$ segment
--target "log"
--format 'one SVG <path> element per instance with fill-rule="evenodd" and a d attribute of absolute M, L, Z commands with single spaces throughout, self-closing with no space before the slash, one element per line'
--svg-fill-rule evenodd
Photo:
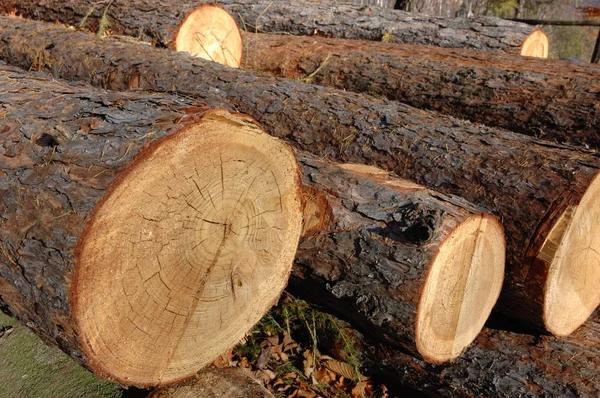
<path fill-rule="evenodd" d="M 97 32 L 107 30 L 112 34 L 123 34 L 135 37 L 139 40 L 150 42 L 155 46 L 172 48 L 177 51 L 186 51 L 198 57 L 234 67 L 239 67 L 243 50 L 242 40 L 239 29 L 234 19 L 220 7 L 213 4 L 198 5 L 197 1 L 180 4 L 158 4 L 150 6 L 142 1 L 119 1 L 99 2 L 94 0 L 86 1 L 54 1 L 32 2 L 7 0 L 0 3 L 0 10 L 4 13 L 14 13 L 28 17 L 51 22 L 61 20 L 65 23 L 82 28 L 88 27 Z M 107 26 L 100 28 L 102 17 L 107 18 Z M 178 6 L 183 6 L 187 11 L 182 11 Z"/>
<path fill-rule="evenodd" d="M 205 110 L 172 96 L 150 96 L 145 94 L 107 93 L 85 86 L 69 86 L 42 76 L 33 76 L 4 65 L 0 69 L 2 116 L 0 123 L 0 265 L 0 296 L 20 319 L 48 341 L 55 343 L 98 375 L 125 385 L 150 386 L 170 384 L 191 376 L 231 346 L 235 345 L 274 304 L 286 285 L 301 231 L 302 219 L 298 164 L 288 146 L 268 135 L 246 117 L 221 110 Z"/>
<path fill-rule="evenodd" d="M 243 52 L 242 38 L 238 27 L 234 19 L 222 8 L 212 4 L 204 4 L 187 14 L 173 34 L 173 49 L 177 51 L 185 51 L 197 57 L 233 67 L 239 67 Z"/>
<path fill-rule="evenodd" d="M 600 66 L 581 63 L 555 62 L 462 49 L 449 49 L 351 40 L 244 33 L 246 51 L 243 61 L 244 67 L 274 75 L 357 92 L 363 92 L 403 102 L 422 109 L 429 109 L 490 126 L 496 126 L 545 139 L 600 150 L 600 135 L 596 126 L 600 116 L 598 101 L 600 82 L 596 77 L 600 72 Z"/>
<path fill-rule="evenodd" d="M 524 330 L 506 331 L 508 318 L 493 315 L 473 343 L 454 361 L 440 365 L 432 365 L 403 352 L 368 334 L 363 334 L 347 323 L 325 312 L 325 318 L 334 319 L 334 324 L 327 322 L 317 323 L 316 334 L 320 352 L 344 362 L 360 363 L 360 371 L 376 383 L 385 384 L 391 396 L 464 397 L 597 397 L 600 391 L 600 381 L 597 376 L 600 369 L 600 312 L 596 311 L 584 325 L 570 336 L 558 338 L 553 336 L 531 334 Z M 323 311 L 319 308 L 308 304 L 287 293 L 279 308 L 309 308 L 313 311 Z M 304 289 L 306 281 L 293 272 L 287 291 L 299 292 Z"/>
<path fill-rule="evenodd" d="M 442 193 L 459 195 L 501 218 L 507 234 L 507 274 L 498 309 L 524 322 L 549 329 L 554 334 L 567 335 L 580 326 L 600 303 L 600 291 L 594 287 L 600 282 L 600 272 L 595 264 L 600 245 L 599 211 L 593 200 L 600 185 L 597 175 L 600 162 L 596 155 L 503 130 L 482 126 L 421 110 L 400 103 L 219 66 L 181 54 L 132 43 L 95 39 L 87 34 L 49 25 L 6 17 L 0 17 L 0 58 L 28 69 L 46 70 L 57 77 L 85 81 L 111 89 L 141 88 L 162 91 L 173 91 L 199 98 L 213 106 L 227 106 L 252 116 L 265 126 L 266 132 L 289 141 L 297 148 L 343 162 L 361 163 L 377 166 Z"/>
<path fill-rule="evenodd" d="M 540 57 L 548 57 L 548 39 L 544 32 L 532 26 L 492 17 L 456 18 L 447 18 L 380 8 L 345 5 L 328 6 L 314 5 L 309 2 L 298 0 L 291 2 L 271 2 L 267 0 L 219 0 L 218 4 L 225 8 L 248 31 L 268 33 L 289 33 L 293 35 L 315 35 L 339 38 L 381 41 L 409 44 L 416 44 L 449 48 L 464 48 Z"/>
<path fill-rule="evenodd" d="M 374 378 L 385 380 L 391 391 L 418 388 L 419 392 L 428 396 L 469 397 L 515 397 L 519 396 L 544 397 L 592 398 L 600 395 L 600 381 L 597 376 L 600 371 L 600 318 L 597 313 L 573 334 L 567 337 L 540 336 L 486 327 L 462 356 L 451 363 L 440 365 L 431 365 L 350 329 L 345 331 L 356 343 L 354 347 L 361 359 L 366 371 Z M 325 342 L 325 336 L 319 335 L 320 341 Z"/>
<path fill-rule="evenodd" d="M 438 194 L 408 181 L 396 178 L 377 168 L 358 164 L 332 164 L 305 154 L 299 157 L 303 172 L 306 201 L 311 204 L 305 211 L 305 233 L 297 252 L 293 274 L 304 282 L 297 289 L 300 297 L 312 303 L 320 304 L 339 313 L 342 317 L 382 340 L 431 363 L 444 363 L 456 358 L 473 340 L 481 330 L 499 296 L 504 273 L 505 245 L 502 227 L 497 220 L 459 198 Z"/>
<path fill-rule="evenodd" d="M 216 3 L 223 7 L 235 18 L 242 29 L 256 32 L 279 33 L 285 32 L 295 35 L 318 35 L 330 37 L 394 42 L 399 43 L 429 45 L 440 47 L 477 49 L 505 53 L 547 57 L 548 41 L 544 33 L 529 25 L 490 17 L 462 18 L 445 18 L 422 15 L 376 7 L 338 4 L 318 4 L 314 2 L 257 0 L 221 0 Z M 146 1 L 140 0 L 129 1 L 125 0 L 107 1 L 100 3 L 94 0 L 5 0 L 3 10 L 15 12 L 24 17 L 51 22 L 57 21 L 76 26 L 83 23 L 93 31 L 97 31 L 101 17 L 106 14 L 111 33 L 136 37 L 163 47 L 171 47 L 180 21 L 197 7 L 198 2 L 189 0 L 172 0 L 167 3 L 155 3 L 148 5 Z"/>

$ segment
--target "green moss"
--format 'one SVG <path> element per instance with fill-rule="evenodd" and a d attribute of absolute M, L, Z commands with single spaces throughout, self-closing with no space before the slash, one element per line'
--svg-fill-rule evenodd
<path fill-rule="evenodd" d="M 116 398 L 122 396 L 122 391 L 119 386 L 99 379 L 76 363 L 59 349 L 45 345 L 42 341 L 29 330 L 10 317 L 0 313 L 0 328 L 9 326 L 13 328 L 12 332 L 0 339 L 0 397 L 29 398 L 36 398 L 40 397 L 49 398 Z"/>
<path fill-rule="evenodd" d="M 559 27 L 553 27 L 549 34 L 550 46 L 550 58 L 565 58 L 569 57 L 576 58 L 582 58 L 583 48 L 585 37 L 585 30 L 580 27 L 561 26 Z"/>

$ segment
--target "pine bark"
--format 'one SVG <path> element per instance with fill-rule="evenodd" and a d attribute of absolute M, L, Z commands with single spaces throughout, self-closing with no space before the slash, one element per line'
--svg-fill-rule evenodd
<path fill-rule="evenodd" d="M 434 361 L 428 353 L 419 351 L 416 342 L 416 320 L 426 279 L 442 247 L 450 239 L 459 239 L 459 233 L 450 238 L 460 224 L 469 219 L 477 218 L 481 235 L 496 236 L 502 233 L 498 224 L 462 198 L 435 193 L 409 181 L 396 178 L 378 169 L 361 165 L 341 165 L 324 161 L 298 151 L 305 187 L 305 199 L 310 205 L 305 210 L 305 233 L 297 252 L 293 274 L 296 279 L 303 280 L 296 292 L 300 298 L 321 305 L 381 340 L 430 362 Z M 477 268 L 481 273 L 477 276 L 482 280 L 495 280 L 478 293 L 478 307 L 471 310 L 488 316 L 497 298 L 503 275 L 504 241 L 497 242 L 497 247 L 486 246 L 487 258 L 482 266 L 472 264 L 460 266 Z M 438 335 L 440 340 L 455 340 L 455 335 L 449 338 L 439 326 Z M 463 235 L 472 237 L 463 241 L 465 252 L 475 231 L 470 230 Z M 452 254 L 459 257 L 462 246 Z M 448 262 L 443 265 L 449 268 L 456 266 Z M 437 300 L 438 305 L 452 306 Z M 473 252 L 465 256 L 471 259 Z"/>
<path fill-rule="evenodd" d="M 541 307 L 548 262 L 536 258 L 551 227 L 567 208 L 578 205 L 586 189 L 597 174 L 600 163 L 596 156 L 567 147 L 421 110 L 399 103 L 282 79 L 272 78 L 246 71 L 228 69 L 186 56 L 146 46 L 93 38 L 89 35 L 39 23 L 0 17 L 0 58 L 28 69 L 49 71 L 56 77 L 84 81 L 110 89 L 139 88 L 162 91 L 173 91 L 198 98 L 212 106 L 227 104 L 233 109 L 249 114 L 261 123 L 269 134 L 287 139 L 297 148 L 343 162 L 363 163 L 377 166 L 440 192 L 458 195 L 500 217 L 507 233 L 507 275 L 499 309 L 528 323 L 542 326 Z"/>
<path fill-rule="evenodd" d="M 16 316 L 46 341 L 57 345 L 72 357 L 87 365 L 70 311 L 69 298 L 72 276 L 76 266 L 75 247 L 90 218 L 90 214 L 116 176 L 148 143 L 184 127 L 201 108 L 194 108 L 194 102 L 182 103 L 173 95 L 155 96 L 133 93 L 107 93 L 85 86 L 58 83 L 41 74 L 27 73 L 19 69 L 0 64 L 0 83 L 5 89 L 0 95 L 0 101 L 3 117 L 0 121 L 0 247 L 0 296 Z"/>
<path fill-rule="evenodd" d="M 376 7 L 338 4 L 318 4 L 314 2 L 254 0 L 221 0 L 216 3 L 225 8 L 237 21 L 241 29 L 256 32 L 280 33 L 284 32 L 296 35 L 319 35 L 332 37 L 381 41 L 383 37 L 389 42 L 428 45 L 451 48 L 467 48 L 518 54 L 524 39 L 536 29 L 529 25 L 491 17 L 461 18 L 444 18 L 416 14 Z M 100 18 L 106 13 L 111 33 L 133 36 L 160 46 L 170 46 L 177 31 L 177 26 L 186 15 L 199 5 L 196 1 L 178 0 L 165 3 L 150 2 L 145 0 L 104 2 L 69 0 L 7 0 L 3 10 L 15 10 L 24 17 L 51 22 L 57 21 L 76 26 L 82 24 L 97 32 Z"/>
<path fill-rule="evenodd" d="M 600 131 L 596 128 L 600 118 L 599 94 L 600 82 L 596 77 L 600 70 L 596 65 L 545 60 L 459 49 L 449 49 L 313 37 L 298 37 L 245 33 L 246 52 L 243 63 L 246 68 L 292 79 L 298 79 L 321 85 L 385 97 L 423 109 L 433 110 L 486 125 L 500 127 L 549 140 L 591 148 L 600 150 Z"/>

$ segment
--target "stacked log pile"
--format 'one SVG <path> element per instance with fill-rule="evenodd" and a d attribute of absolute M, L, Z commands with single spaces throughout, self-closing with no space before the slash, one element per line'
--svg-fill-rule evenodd
<path fill-rule="evenodd" d="M 552 393 L 555 361 L 542 353 L 551 344 L 561 353 L 585 348 L 585 337 L 548 338 L 547 344 L 521 349 L 527 338 L 483 327 L 493 307 L 534 334 L 546 331 L 558 336 L 569 336 L 588 319 L 600 302 L 600 211 L 598 207 L 600 159 L 584 147 L 596 146 L 597 86 L 583 87 L 586 79 L 598 72 L 592 67 L 577 67 L 566 77 L 560 77 L 556 65 L 542 65 L 517 55 L 488 55 L 499 64 L 495 71 L 484 71 L 483 51 L 437 49 L 390 44 L 315 38 L 289 39 L 246 33 L 247 53 L 242 66 L 302 80 L 290 80 L 206 62 L 193 55 L 238 67 L 241 51 L 238 28 L 213 5 L 197 8 L 182 0 L 178 7 L 146 6 L 144 2 L 109 2 L 103 9 L 86 2 L 8 2 L 3 8 L 31 17 L 93 27 L 108 17 L 111 34 L 133 34 L 155 45 L 98 37 L 59 26 L 0 16 L 0 59 L 23 69 L 45 72 L 70 84 L 0 63 L 1 104 L 0 203 L 4 215 L 0 243 L 0 298 L 46 340 L 59 346 L 97 374 L 124 384 L 144 387 L 170 384 L 189 377 L 241 338 L 281 295 L 295 257 L 290 289 L 301 297 L 336 314 L 366 334 L 355 333 L 366 362 L 379 372 L 403 372 L 414 385 L 453 388 L 465 395 L 498 394 L 502 388 L 486 379 L 484 386 L 453 381 L 458 375 L 483 373 L 483 357 L 514 365 L 526 354 L 534 372 L 517 369 L 516 378 L 535 373 L 540 384 L 515 383 L 514 392 Z M 261 9 L 264 25 L 294 33 L 309 20 L 319 23 L 319 33 L 337 35 L 320 27 L 333 25 L 310 17 L 320 6 L 285 2 Z M 539 34 L 506 24 L 520 39 L 501 38 L 504 46 L 489 43 L 489 29 L 474 35 L 480 44 L 435 42 L 441 47 L 476 47 L 514 53 Z M 375 8 L 360 9 L 341 5 L 330 8 L 360 22 L 356 31 L 373 40 L 374 17 L 397 20 L 403 16 Z M 259 1 L 222 2 L 256 31 L 260 23 L 244 14 L 264 5 Z M 555 98 L 566 78 L 579 94 L 577 103 L 560 106 L 568 97 Z M 406 105 L 397 99 L 488 124 L 482 125 Z M 477 113 L 466 95 L 476 96 L 480 107 L 492 101 L 487 112 Z M 306 81 L 373 94 L 377 97 L 313 85 Z M 473 21 L 439 21 L 454 29 Z M 463 72 L 469 67 L 472 79 L 448 79 Z M 587 383 L 576 383 L 577 393 L 586 394 Z M 435 89 L 448 93 L 437 103 Z M 391 30 L 385 41 L 400 41 Z M 508 122 L 509 109 L 521 110 Z M 405 82 L 395 69 L 412 76 Z M 552 106 L 563 113 L 549 117 Z M 279 17 L 289 11 L 289 25 Z M 528 133 L 524 136 L 492 125 Z M 581 366 L 597 369 L 595 360 Z M 156 46 L 186 51 L 178 54 Z M 305 6 L 302 18 L 293 13 Z"/>
<path fill-rule="evenodd" d="M 383 41 L 398 43 L 430 45 L 451 48 L 468 48 L 512 54 L 522 54 L 547 57 L 548 42 L 544 33 L 528 25 L 489 17 L 465 18 L 457 19 L 433 17 L 376 7 L 364 7 L 352 5 L 295 1 L 245 0 L 218 0 L 217 4 L 225 8 L 237 21 L 239 26 L 251 32 L 289 33 L 296 35 L 321 35 L 329 37 Z M 80 1 L 76 0 L 5 0 L 4 10 L 14 10 L 24 17 L 52 22 L 57 21 L 77 26 L 83 22 L 96 31 L 103 15 L 107 17 L 112 33 L 129 35 L 165 47 L 172 46 L 179 25 L 183 18 L 198 6 L 198 2 L 187 0 L 172 0 L 167 3 L 154 3 L 150 6 L 143 0 L 128 1 L 122 0 L 101 3 L 91 0 Z"/>

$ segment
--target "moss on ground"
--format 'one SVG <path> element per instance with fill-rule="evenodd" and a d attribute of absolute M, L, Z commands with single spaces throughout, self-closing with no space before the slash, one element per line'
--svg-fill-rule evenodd
<path fill-rule="evenodd" d="M 0 338 L 0 397 L 29 398 L 121 398 L 124 392 L 118 385 L 101 380 L 83 368 L 57 348 L 45 345 L 41 340 L 28 329 L 12 318 L 0 312 L 0 331 L 5 330 L 4 334 Z"/>

